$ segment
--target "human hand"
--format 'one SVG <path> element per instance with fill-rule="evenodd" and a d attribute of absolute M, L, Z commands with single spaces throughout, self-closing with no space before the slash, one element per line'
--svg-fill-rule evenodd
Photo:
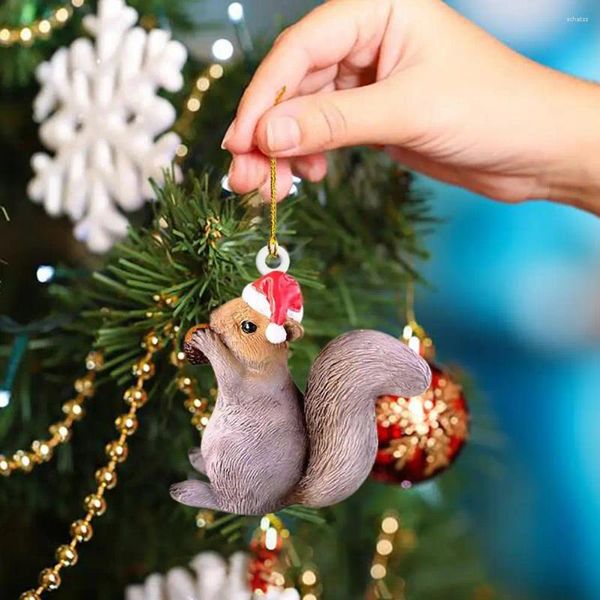
<path fill-rule="evenodd" d="M 326 176 L 325 150 L 362 144 L 378 145 L 409 168 L 505 202 L 544 198 L 578 205 L 600 213 L 600 87 L 544 67 L 516 53 L 438 0 L 332 0 L 314 10 L 282 34 L 256 72 L 241 101 L 236 117 L 224 139 L 223 146 L 233 154 L 229 184 L 240 194 L 258 188 L 265 198 L 269 196 L 269 156 L 278 157 L 278 197 L 284 197 L 290 188 L 292 171 L 313 182 Z M 281 103 L 273 107 L 276 94 L 285 84 L 286 92 Z"/>

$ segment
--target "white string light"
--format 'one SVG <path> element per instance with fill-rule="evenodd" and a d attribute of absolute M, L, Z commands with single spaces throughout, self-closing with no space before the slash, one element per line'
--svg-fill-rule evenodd
<path fill-rule="evenodd" d="M 231 41 L 225 38 L 220 38 L 215 41 L 212 46 L 212 53 L 215 59 L 221 61 L 227 61 L 232 58 L 234 51 L 234 47 Z"/>
<path fill-rule="evenodd" d="M 243 5 L 239 2 L 234 2 L 229 4 L 227 12 L 229 18 L 233 23 L 237 23 L 241 22 L 244 18 L 244 10 Z"/>
<path fill-rule="evenodd" d="M 55 268 L 49 265 L 40 265 L 37 269 L 36 273 L 36 277 L 39 282 L 44 284 L 50 282 L 54 278 L 55 272 Z"/>
<path fill-rule="evenodd" d="M 11 396 L 11 395 L 10 391 L 6 390 L 0 389 L 0 408 L 4 408 L 8 406 L 10 402 Z"/>

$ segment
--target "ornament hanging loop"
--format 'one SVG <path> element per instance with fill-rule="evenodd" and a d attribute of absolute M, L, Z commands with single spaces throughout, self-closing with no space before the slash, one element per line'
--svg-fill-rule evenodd
<path fill-rule="evenodd" d="M 271 253 L 270 245 L 266 245 L 257 253 L 256 260 L 256 266 L 260 274 L 263 275 L 273 271 L 280 271 L 287 272 L 290 265 L 290 258 L 288 252 L 283 246 L 277 245 L 275 249 L 275 254 Z M 279 260 L 278 266 L 274 267 L 270 267 L 267 263 L 268 258 L 274 258 Z"/>

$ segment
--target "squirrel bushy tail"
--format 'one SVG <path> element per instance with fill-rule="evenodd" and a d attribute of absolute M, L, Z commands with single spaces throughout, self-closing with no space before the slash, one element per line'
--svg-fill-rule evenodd
<path fill-rule="evenodd" d="M 358 330 L 341 335 L 326 346 L 317 358 L 311 369 L 304 401 L 306 424 L 309 441 L 308 460 L 304 475 L 288 501 L 314 507 L 328 506 L 341 501 L 357 490 L 369 474 L 374 463 L 378 444 L 375 411 L 375 403 L 378 396 L 386 394 L 408 397 L 419 394 L 429 387 L 431 374 L 427 363 L 398 339 L 380 332 L 368 330 Z"/>

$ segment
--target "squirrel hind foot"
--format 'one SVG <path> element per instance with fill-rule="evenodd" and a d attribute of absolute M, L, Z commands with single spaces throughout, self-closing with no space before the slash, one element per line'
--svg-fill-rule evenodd
<path fill-rule="evenodd" d="M 218 511 L 222 510 L 218 501 L 209 483 L 196 480 L 188 480 L 172 485 L 169 490 L 171 497 L 178 502 L 188 506 Z"/>

